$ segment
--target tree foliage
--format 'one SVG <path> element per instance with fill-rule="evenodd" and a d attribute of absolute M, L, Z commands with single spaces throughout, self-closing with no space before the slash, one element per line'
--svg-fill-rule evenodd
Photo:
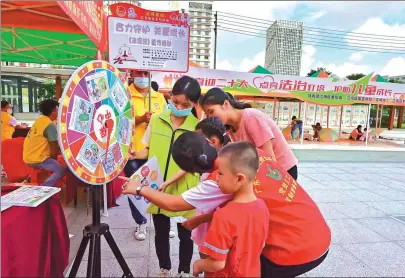
<path fill-rule="evenodd" d="M 311 70 L 307 75 L 307 77 L 309 77 L 313 75 L 315 73 L 320 70 L 321 71 L 323 71 L 329 75 L 330 73 L 331 75 L 331 72 L 326 70 L 327 69 L 323 67 L 319 67 L 315 70 L 316 69 L 311 69 Z"/>
<path fill-rule="evenodd" d="M 358 80 L 366 76 L 364 75 L 366 74 L 360 73 L 355 73 L 353 74 L 347 75 L 346 78 L 350 80 Z"/>

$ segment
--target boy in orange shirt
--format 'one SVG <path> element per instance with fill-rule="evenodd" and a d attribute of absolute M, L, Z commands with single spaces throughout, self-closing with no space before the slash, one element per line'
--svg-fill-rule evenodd
<path fill-rule="evenodd" d="M 267 207 L 264 201 L 256 198 L 253 187 L 253 181 L 259 167 L 259 158 L 256 149 L 250 142 L 240 142 L 227 145 L 220 151 L 218 161 L 218 184 L 223 194 L 233 194 L 232 198 L 226 205 L 215 212 L 204 243 L 199 251 L 209 257 L 195 261 L 193 268 L 194 277 L 204 272 L 206 277 L 260 277 L 260 257 L 267 237 L 269 226 L 269 215 Z"/>

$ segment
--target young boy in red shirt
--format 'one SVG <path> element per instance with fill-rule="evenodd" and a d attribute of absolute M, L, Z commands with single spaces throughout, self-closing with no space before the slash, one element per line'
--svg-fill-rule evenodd
<path fill-rule="evenodd" d="M 209 257 L 195 261 L 193 268 L 194 277 L 204 272 L 206 277 L 260 277 L 260 257 L 268 234 L 269 224 L 269 214 L 265 202 L 254 195 L 253 182 L 259 167 L 259 159 L 258 154 L 254 146 L 247 142 L 240 142 L 227 145 L 219 152 L 218 165 L 218 184 L 223 194 L 233 194 L 232 198 L 226 205 L 215 212 L 204 243 L 199 251 Z"/>

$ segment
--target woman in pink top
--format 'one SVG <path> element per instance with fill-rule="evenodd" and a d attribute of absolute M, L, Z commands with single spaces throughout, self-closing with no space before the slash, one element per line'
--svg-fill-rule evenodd
<path fill-rule="evenodd" d="M 219 88 L 211 88 L 201 100 L 201 106 L 208 117 L 214 116 L 220 118 L 222 122 L 230 128 L 230 132 L 231 138 L 235 141 L 248 141 L 266 153 L 271 154 L 276 161 L 295 179 L 298 177 L 297 160 L 279 128 L 273 120 L 266 114 L 256 109 L 250 108 L 247 103 L 238 102 L 230 95 Z"/>

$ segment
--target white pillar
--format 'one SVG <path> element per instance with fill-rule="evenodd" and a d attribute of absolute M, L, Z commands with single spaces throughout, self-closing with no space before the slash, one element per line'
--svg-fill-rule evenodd
<path fill-rule="evenodd" d="M 366 125 L 367 129 L 366 133 L 366 137 L 365 141 L 367 147 L 368 144 L 368 136 L 371 126 L 372 125 L 369 125 L 370 116 L 371 108 L 371 104 L 369 104 L 368 109 L 368 113 Z"/>
<path fill-rule="evenodd" d="M 302 128 L 302 132 L 300 140 L 301 145 L 303 145 L 304 135 L 305 126 L 306 118 L 306 102 L 304 102 L 304 108 L 302 122 L 303 127 Z"/>

